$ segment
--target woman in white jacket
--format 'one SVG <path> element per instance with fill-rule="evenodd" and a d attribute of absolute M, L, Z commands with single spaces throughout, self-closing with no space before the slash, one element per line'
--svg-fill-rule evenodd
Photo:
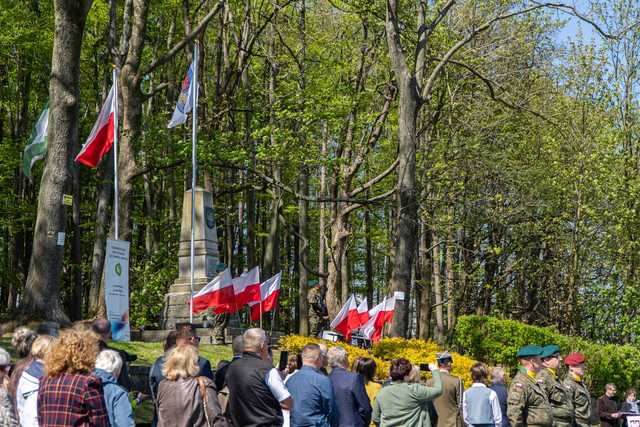
<path fill-rule="evenodd" d="M 38 419 L 37 402 L 39 382 L 44 373 L 44 365 L 43 360 L 55 341 L 55 338 L 47 335 L 43 335 L 38 337 L 33 343 L 31 350 L 31 354 L 33 360 L 23 372 L 19 380 L 16 393 L 17 409 L 20 425 L 23 427 L 38 427 Z"/>

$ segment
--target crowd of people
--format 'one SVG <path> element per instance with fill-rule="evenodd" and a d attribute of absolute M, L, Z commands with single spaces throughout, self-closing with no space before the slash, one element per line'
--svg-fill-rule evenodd
<path fill-rule="evenodd" d="M 351 363 L 344 347 L 312 343 L 305 345 L 299 354 L 289 356 L 283 369 L 274 368 L 268 337 L 263 329 L 253 328 L 233 339 L 233 360 L 220 362 L 213 370 L 210 362 L 199 354 L 199 338 L 193 325 L 181 324 L 166 337 L 163 355 L 156 360 L 149 372 L 149 395 L 153 405 L 153 426 L 166 427 L 290 426 L 363 427 L 372 426 L 469 427 L 584 427 L 593 425 L 591 395 L 584 381 L 586 359 L 581 353 L 572 353 L 563 359 L 557 345 L 522 347 L 517 354 L 519 369 L 507 388 L 504 369 L 498 366 L 490 369 L 483 363 L 473 364 L 470 373 L 473 383 L 465 389 L 463 380 L 451 374 L 454 360 L 447 351 L 436 354 L 436 364 L 416 366 L 404 358 L 392 359 L 386 381 L 376 382 L 377 365 L 373 358 L 359 357 Z M 11 342 L 20 360 L 13 364 L 7 350 L 0 348 L 0 427 L 30 426 L 134 426 L 133 408 L 139 403 L 140 394 L 132 402 L 129 391 L 131 383 L 127 368 L 132 355 L 109 348 L 109 323 L 101 318 L 89 326 L 84 324 L 53 333 L 17 328 Z M 635 390 L 628 390 L 623 403 L 617 405 L 615 384 L 607 384 L 605 392 L 596 402 L 595 412 L 602 427 L 626 427 L 626 417 L 640 412 Z M 564 380 L 558 376 L 563 361 L 569 370 Z M 424 370 L 432 372 L 424 382 Z"/>

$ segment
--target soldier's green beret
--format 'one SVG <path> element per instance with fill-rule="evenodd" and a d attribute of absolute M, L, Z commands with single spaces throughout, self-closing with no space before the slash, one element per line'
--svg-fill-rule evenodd
<path fill-rule="evenodd" d="M 529 357 L 540 356 L 542 355 L 543 351 L 542 347 L 535 345 L 528 345 L 519 349 L 516 355 L 517 358 Z"/>
<path fill-rule="evenodd" d="M 560 349 L 559 346 L 555 345 L 548 345 L 544 347 L 543 346 L 541 357 L 544 358 L 548 358 L 560 353 Z"/>

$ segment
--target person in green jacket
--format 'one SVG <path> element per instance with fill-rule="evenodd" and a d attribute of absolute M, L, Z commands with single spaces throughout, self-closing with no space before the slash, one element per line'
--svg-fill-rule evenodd
<path fill-rule="evenodd" d="M 568 355 L 565 359 L 565 363 L 569 368 L 569 372 L 564 381 L 563 384 L 571 389 L 570 396 L 574 409 L 574 427 L 591 427 L 591 396 L 589 391 L 583 381 L 585 370 L 585 358 L 583 354 L 575 352 Z"/>
<path fill-rule="evenodd" d="M 406 426 L 419 427 L 431 427 L 431 423 L 428 406 L 428 402 L 439 396 L 442 392 L 442 382 L 439 371 L 435 365 L 429 365 L 434 380 L 432 388 L 422 384 L 408 382 L 413 367 L 408 360 L 400 358 L 392 360 L 390 370 L 391 384 L 384 387 L 379 391 L 374 402 L 372 421 L 379 427 L 402 427 Z"/>
<path fill-rule="evenodd" d="M 558 376 L 558 370 L 562 361 L 559 345 L 548 345 L 543 347 L 542 360 L 542 368 L 538 374 L 537 378 L 542 381 L 542 387 L 546 392 L 551 406 L 553 422 L 553 427 L 572 427 L 574 411 L 571 396 L 571 388 L 562 384 Z"/>
<path fill-rule="evenodd" d="M 537 379 L 537 375 L 541 368 L 542 347 L 530 345 L 522 348 L 516 353 L 521 368 L 513 379 L 509 389 L 507 414 L 512 427 L 526 427 L 530 426 L 545 427 L 552 427 L 552 414 L 547 394 L 544 389 L 541 380 Z"/>

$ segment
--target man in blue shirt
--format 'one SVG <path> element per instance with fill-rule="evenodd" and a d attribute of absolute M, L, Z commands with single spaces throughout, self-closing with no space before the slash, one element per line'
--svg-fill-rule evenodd
<path fill-rule="evenodd" d="M 331 382 L 328 377 L 321 373 L 320 369 L 323 365 L 323 358 L 320 347 L 316 344 L 307 344 L 302 351 L 302 358 L 303 366 L 287 380 L 286 385 L 295 403 L 291 411 L 290 422 L 290 427 L 305 427 L 309 426 L 328 427 L 337 425 L 338 415 Z"/>

